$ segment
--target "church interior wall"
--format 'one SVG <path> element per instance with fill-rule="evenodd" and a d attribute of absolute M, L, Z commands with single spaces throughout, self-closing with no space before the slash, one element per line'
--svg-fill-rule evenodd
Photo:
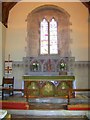
<path fill-rule="evenodd" d="M 0 75 L 0 86 L 2 83 L 2 77 L 4 73 L 4 67 L 5 53 L 5 48 L 6 34 L 6 29 L 4 25 L 0 22 L 0 72 L 1 70 Z"/>
<path fill-rule="evenodd" d="M 25 51 L 27 35 L 27 23 L 26 18 L 27 20 L 27 15 L 33 10 L 38 7 L 42 5 L 47 5 L 49 4 L 56 5 L 66 10 L 70 15 L 70 21 L 72 25 L 70 27 L 71 33 L 70 31 L 71 47 L 72 56 L 75 56 L 76 61 L 80 61 L 88 60 L 88 9 L 80 3 L 63 3 L 63 2 L 59 4 L 57 3 L 27 3 L 23 2 L 25 3 L 18 3 L 10 12 L 8 21 L 7 38 L 6 45 L 7 43 L 6 50 L 6 59 L 8 55 L 10 52 L 12 59 L 17 60 L 22 60 L 22 57 L 26 55 Z M 78 8 L 78 14 L 76 11 Z M 18 47 L 17 48 L 17 49 L 14 48 Z M 22 9 L 22 13 L 21 11 Z M 18 15 L 17 13 L 18 11 Z M 18 50 L 18 54 L 17 52 Z M 82 53 L 84 54 L 81 54 Z"/>
<path fill-rule="evenodd" d="M 82 89 L 89 88 L 88 79 L 88 64 L 83 64 L 85 63 L 81 64 L 80 65 L 80 61 L 79 64 L 75 66 L 74 72 L 76 81 L 75 80 L 76 84 L 76 88 L 81 88 Z"/>
<path fill-rule="evenodd" d="M 10 12 L 8 22 L 8 27 L 6 33 L 6 39 L 5 56 L 5 60 L 7 60 L 8 56 L 9 53 L 10 55 L 12 60 L 15 61 L 21 61 L 21 63 L 24 56 L 25 58 L 26 54 L 26 50 L 27 42 L 26 44 L 27 36 L 27 23 L 26 19 L 28 14 L 34 9 L 43 5 L 55 5 L 64 9 L 69 13 L 70 17 L 70 23 L 71 21 L 70 30 L 70 38 L 71 44 L 70 42 L 71 53 L 74 58 L 75 56 L 75 61 L 88 61 L 88 9 L 81 3 L 62 3 L 64 2 L 58 3 L 43 3 L 38 2 L 36 3 L 25 3 L 22 2 L 15 5 Z M 86 88 L 88 87 L 88 83 L 87 72 L 88 67 L 83 67 L 83 70 L 82 67 L 75 67 L 75 75 L 77 88 Z M 12 72 L 12 74 L 15 78 L 16 82 L 14 87 L 21 88 L 22 80 L 22 75 L 24 74 L 22 68 L 24 66 L 17 64 L 14 68 Z M 17 84 L 18 82 L 18 86 Z M 76 12 L 77 11 L 79 12 Z"/>
<path fill-rule="evenodd" d="M 2 71 L 2 29 L 0 29 L 0 71 Z M 2 72 L 0 72 L 0 84 L 2 84 L 2 80 L 1 82 L 2 78 Z M 0 28 L 2 28 L 2 24 L 0 22 Z"/>

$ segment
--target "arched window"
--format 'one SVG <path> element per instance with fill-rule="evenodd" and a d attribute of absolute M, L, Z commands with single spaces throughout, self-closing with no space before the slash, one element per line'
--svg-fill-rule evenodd
<path fill-rule="evenodd" d="M 44 19 L 41 21 L 40 28 L 40 54 L 48 54 L 48 23 L 46 19 Z"/>
<path fill-rule="evenodd" d="M 58 54 L 58 49 L 57 44 L 58 46 L 57 39 L 57 22 L 53 17 L 49 23 L 45 18 L 41 21 L 40 26 L 40 54 Z"/>

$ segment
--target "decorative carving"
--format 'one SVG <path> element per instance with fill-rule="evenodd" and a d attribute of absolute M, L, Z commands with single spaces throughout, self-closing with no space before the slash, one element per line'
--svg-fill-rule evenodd
<path fill-rule="evenodd" d="M 47 62 L 46 60 L 43 66 L 43 71 L 46 72 L 46 71 L 49 72 L 54 72 L 55 70 L 55 64 L 53 60 L 52 59 L 48 59 Z"/>
<path fill-rule="evenodd" d="M 36 75 L 37 72 L 37 75 L 59 75 L 60 70 L 59 66 L 61 59 L 65 59 L 64 60 L 67 65 L 67 69 L 66 72 L 67 70 L 67 75 L 73 75 L 74 73 L 74 69 L 75 69 L 79 67 L 80 69 L 87 68 L 87 69 L 90 68 L 90 62 L 88 61 L 75 61 L 75 58 L 73 57 L 67 58 L 69 57 L 62 58 L 58 56 L 51 57 L 47 58 L 45 56 L 41 57 L 40 55 L 40 57 L 38 56 L 37 58 L 33 57 L 25 57 L 24 56 L 23 61 L 13 61 L 12 64 L 12 74 L 13 76 L 13 72 L 17 69 L 18 70 L 19 68 L 22 69 L 23 73 L 23 75 Z M 30 65 L 35 58 L 39 63 L 40 64 L 40 68 L 39 71 L 35 72 L 32 72 L 30 69 Z M 51 59 L 52 63 L 54 67 L 54 70 L 50 72 L 44 70 L 44 64 L 49 60 L 47 59 Z M 28 64 L 28 65 L 26 68 L 25 65 Z M 78 66 L 81 65 L 81 67 Z M 70 60 L 71 59 L 73 60 Z"/>
<path fill-rule="evenodd" d="M 63 57 L 63 58 L 56 55 L 54 56 L 46 56 L 30 57 L 24 57 L 23 59 L 24 67 L 24 71 L 25 75 L 27 72 L 27 75 L 48 75 L 46 74 L 51 75 L 59 75 L 60 72 L 63 71 L 63 73 L 64 74 L 61 74 L 60 75 L 65 75 L 67 74 L 70 75 L 72 74 L 73 76 L 73 70 L 75 58 L 73 57 L 68 57 L 70 58 L 66 57 Z M 64 64 L 63 70 L 61 68 L 62 64 Z"/>
<path fill-rule="evenodd" d="M 35 80 L 35 79 L 32 81 L 33 78 L 29 79 L 24 81 L 24 88 L 28 88 L 30 91 L 28 92 L 30 97 L 37 97 L 35 96 L 42 97 L 52 97 L 56 96 L 56 97 L 60 96 L 61 97 L 65 97 L 65 99 L 68 95 L 68 89 L 72 89 L 73 87 L 73 80 L 70 80 L 70 77 L 69 80 L 67 76 L 67 78 L 68 80 L 61 79 L 63 80 L 59 79 L 58 80 L 54 79 L 53 81 L 51 80 L 48 81 L 48 76 L 46 80 L 42 78 L 42 80 L 38 78 Z M 73 97 L 75 96 L 72 96 L 72 92 L 71 95 L 71 97 Z M 57 79 L 57 76 L 56 77 Z"/>
<path fill-rule="evenodd" d="M 55 87 L 53 83 L 51 82 L 46 82 L 41 89 L 41 95 L 44 96 L 54 96 L 55 94 Z"/>
<path fill-rule="evenodd" d="M 67 91 L 69 88 L 68 84 L 65 82 L 61 82 L 57 87 L 57 92 L 58 96 L 68 96 L 68 92 Z"/>
<path fill-rule="evenodd" d="M 34 81 L 31 81 L 29 85 L 28 86 L 29 91 L 30 89 L 29 94 L 31 96 L 39 96 L 40 92 L 38 83 Z"/>

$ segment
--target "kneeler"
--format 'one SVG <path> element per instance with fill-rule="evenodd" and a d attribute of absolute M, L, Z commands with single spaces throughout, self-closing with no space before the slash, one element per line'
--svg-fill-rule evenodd
<path fill-rule="evenodd" d="M 75 105 L 68 105 L 68 110 L 90 110 L 90 104 L 77 104 Z"/>
<path fill-rule="evenodd" d="M 29 108 L 29 104 L 27 102 L 23 102 L 9 101 L 0 101 L 0 109 L 15 109 L 28 110 Z"/>

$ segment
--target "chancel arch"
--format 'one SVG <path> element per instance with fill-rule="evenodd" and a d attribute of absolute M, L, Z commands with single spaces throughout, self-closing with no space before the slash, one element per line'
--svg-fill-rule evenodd
<path fill-rule="evenodd" d="M 47 35 L 45 36 L 46 32 L 44 35 L 47 40 L 45 41 L 49 40 L 48 43 L 46 41 L 46 45 L 45 43 L 48 52 L 44 53 L 45 54 L 57 54 L 61 56 L 62 57 L 67 57 L 71 56 L 70 43 L 70 15 L 63 9 L 53 5 L 44 5 L 46 6 L 42 6 L 35 9 L 30 13 L 28 14 L 27 19 L 27 42 L 26 55 L 27 57 L 34 56 L 43 55 L 41 49 L 43 49 L 43 47 L 41 47 L 41 33 L 40 24 L 42 21 L 43 19 L 47 24 L 47 25 L 45 29 L 47 28 L 46 33 L 47 31 Z M 56 27 L 56 33 L 55 32 L 55 31 L 53 32 L 55 33 L 53 34 L 58 34 L 55 36 L 55 35 L 53 37 L 50 35 L 52 32 L 50 33 L 49 29 L 50 27 L 50 22 L 51 24 L 53 19 L 54 24 L 55 22 L 57 26 Z M 54 44 L 54 40 L 51 39 L 53 38 L 56 37 L 56 39 L 55 44 L 56 42 L 56 52 L 53 52 L 53 51 L 54 48 L 50 48 L 49 45 L 52 46 L 51 43 L 52 41 Z M 50 49 L 51 49 L 52 49 L 51 51 Z"/>

